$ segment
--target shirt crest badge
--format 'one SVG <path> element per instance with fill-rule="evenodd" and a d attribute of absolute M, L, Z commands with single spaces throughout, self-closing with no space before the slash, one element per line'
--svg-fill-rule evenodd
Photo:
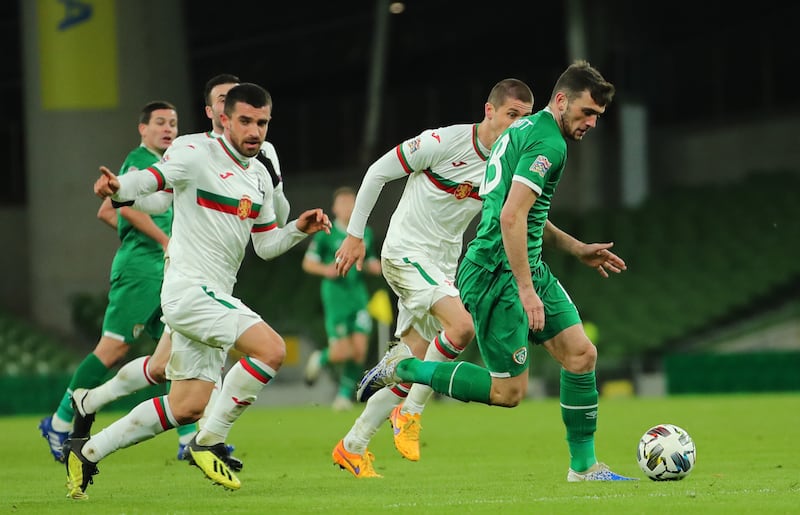
<path fill-rule="evenodd" d="M 239 202 L 237 210 L 237 216 L 242 220 L 247 219 L 250 215 L 253 203 L 250 197 L 244 196 Z"/>
<path fill-rule="evenodd" d="M 469 196 L 473 189 L 473 184 L 469 181 L 465 181 L 457 186 L 454 191 L 454 195 L 457 200 L 461 200 Z"/>

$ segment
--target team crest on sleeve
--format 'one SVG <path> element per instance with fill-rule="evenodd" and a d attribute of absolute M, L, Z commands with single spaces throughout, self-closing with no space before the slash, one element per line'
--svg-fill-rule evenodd
<path fill-rule="evenodd" d="M 527 347 L 521 347 L 513 353 L 513 358 L 514 362 L 520 365 L 524 365 L 526 363 L 528 355 L 528 351 Z"/>
<path fill-rule="evenodd" d="M 239 202 L 237 210 L 237 216 L 242 220 L 247 219 L 251 213 L 253 202 L 249 197 L 245 195 Z"/>
<path fill-rule="evenodd" d="M 454 191 L 454 195 L 457 200 L 461 200 L 469 196 L 473 189 L 473 184 L 469 181 L 465 181 L 457 186 Z"/>
<path fill-rule="evenodd" d="M 420 149 L 421 143 L 421 139 L 418 137 L 415 138 L 406 142 L 408 148 L 409 154 L 413 154 L 415 152 Z"/>
<path fill-rule="evenodd" d="M 539 155 L 534 161 L 530 168 L 530 170 L 538 174 L 543 178 L 551 166 L 551 164 L 545 155 Z"/>

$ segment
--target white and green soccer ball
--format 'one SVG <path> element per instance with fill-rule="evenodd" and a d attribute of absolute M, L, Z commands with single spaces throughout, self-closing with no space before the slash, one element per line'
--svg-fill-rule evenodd
<path fill-rule="evenodd" d="M 696 460 L 696 448 L 691 436 L 683 429 L 673 424 L 659 424 L 648 429 L 640 439 L 637 450 L 637 458 L 639 466 L 646 476 L 655 481 L 680 480 L 689 475 L 694 468 Z"/>

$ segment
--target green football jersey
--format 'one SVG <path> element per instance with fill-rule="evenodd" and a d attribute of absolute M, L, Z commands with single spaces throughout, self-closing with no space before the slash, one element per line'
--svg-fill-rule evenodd
<path fill-rule="evenodd" d="M 369 299 L 369 294 L 363 272 L 359 272 L 354 265 L 344 277 L 338 277 L 334 279 L 323 278 L 321 282 L 321 298 L 326 311 L 351 313 L 365 308 Z M 307 253 L 316 255 L 321 263 L 328 264 L 333 263 L 335 259 L 335 254 L 347 235 L 346 230 L 338 224 L 334 222 L 330 234 L 320 231 L 314 234 L 308 248 Z M 367 226 L 364 233 L 364 243 L 366 247 L 365 260 L 377 258 L 373 245 L 373 231 Z"/>
<path fill-rule="evenodd" d="M 119 239 L 121 243 L 115 255 L 111 269 L 111 278 L 118 276 L 123 273 L 140 276 L 155 277 L 163 278 L 164 266 L 164 254 L 162 246 L 153 239 L 134 228 L 125 218 L 118 214 L 117 218 Z M 143 146 L 139 146 L 128 154 L 119 172 L 120 176 L 131 170 L 145 169 L 158 162 L 161 157 Z M 171 232 L 173 213 L 172 206 L 164 214 L 150 215 L 156 225 L 169 236 Z"/>
<path fill-rule="evenodd" d="M 468 245 L 466 257 L 483 268 L 493 271 L 499 267 L 510 268 L 503 246 L 500 224 L 500 215 L 513 181 L 521 182 L 533 190 L 538 197 L 528 214 L 527 226 L 528 256 L 530 265 L 533 270 L 541 260 L 542 237 L 552 199 L 566 163 L 567 145 L 550 110 L 546 109 L 516 121 L 500 136 L 493 146 L 486 168 L 484 178 L 479 192 L 483 202 L 480 220 L 475 237 Z"/>

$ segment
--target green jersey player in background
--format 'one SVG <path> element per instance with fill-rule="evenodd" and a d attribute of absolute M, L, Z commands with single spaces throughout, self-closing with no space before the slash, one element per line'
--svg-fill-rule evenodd
<path fill-rule="evenodd" d="M 115 224 L 121 242 L 113 259 L 110 275 L 110 286 L 101 337 L 95 348 L 77 367 L 56 411 L 42 420 L 39 426 L 42 435 L 48 442 L 51 453 L 57 462 L 64 462 L 63 445 L 73 427 L 74 410 L 71 404 L 71 395 L 75 389 L 95 387 L 101 383 L 111 368 L 124 358 L 132 344 L 144 333 L 157 341 L 165 328 L 161 320 L 160 292 L 164 268 L 164 252 L 169 240 L 173 216 L 171 208 L 162 214 L 151 215 L 127 208 L 122 208 Z M 138 130 L 141 138 L 139 146 L 129 153 L 120 169 L 120 176 L 132 170 L 143 170 L 158 162 L 176 137 L 178 130 L 178 120 L 175 108 L 170 102 L 156 101 L 144 105 L 139 116 Z M 103 216 L 102 207 L 97 216 L 108 222 Z"/>
<path fill-rule="evenodd" d="M 320 290 L 328 342 L 326 348 L 312 352 L 308 359 L 304 373 L 306 383 L 312 385 L 317 379 L 323 367 L 329 364 L 342 364 L 338 391 L 332 406 L 337 412 L 351 409 L 356 386 L 363 374 L 373 320 L 367 309 L 370 294 L 363 273 L 377 276 L 381 274 L 381 265 L 374 248 L 372 228 L 365 228 L 364 239 L 367 254 L 364 268 L 343 277 L 338 276 L 335 263 L 335 253 L 348 234 L 346 230 L 354 209 L 356 193 L 352 188 L 346 186 L 335 189 L 333 196 L 332 213 L 334 217 L 330 234 L 323 232 L 316 233 L 309 244 L 302 263 L 303 270 L 309 274 L 321 276 Z"/>
<path fill-rule="evenodd" d="M 517 406 L 527 394 L 530 343 L 542 344 L 561 365 L 560 403 L 570 454 L 567 481 L 616 481 L 633 479 L 615 473 L 596 459 L 594 442 L 599 404 L 594 371 L 598 352 L 584 332 L 578 311 L 561 284 L 540 257 L 544 242 L 569 253 L 608 278 L 608 271 L 618 273 L 626 268 L 624 261 L 609 250 L 613 243 L 586 244 L 564 233 L 548 221 L 549 206 L 566 164 L 567 140 L 580 141 L 595 124 L 615 95 L 615 87 L 585 61 L 576 61 L 560 75 L 545 109 L 517 121 L 494 143 L 480 192 L 483 203 L 480 223 L 458 270 L 457 281 L 465 305 L 473 316 L 478 346 L 486 368 L 470 363 L 433 363 L 415 359 L 403 343 L 396 344 L 363 379 L 358 392 L 360 399 L 368 398 L 372 392 L 388 384 L 411 381 L 431 385 L 435 391 L 460 400 L 509 407 Z"/>

